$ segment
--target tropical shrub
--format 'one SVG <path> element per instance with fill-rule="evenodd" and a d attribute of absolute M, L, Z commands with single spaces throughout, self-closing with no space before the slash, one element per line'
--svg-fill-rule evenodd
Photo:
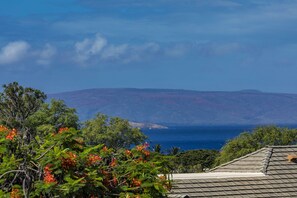
<path fill-rule="evenodd" d="M 132 149 L 124 149 L 123 147 L 130 148 L 131 144 L 140 143 L 145 137 L 141 132 L 130 128 L 127 121 L 116 118 L 110 120 L 107 127 L 109 136 L 113 134 L 112 138 L 104 136 L 99 138 L 97 144 L 85 144 L 90 140 L 79 130 L 78 118 L 74 109 L 67 107 L 63 101 L 52 100 L 50 104 L 44 103 L 46 96 L 43 92 L 35 89 L 22 87 L 16 82 L 3 86 L 3 91 L 0 95 L 0 197 L 9 197 L 13 198 L 26 197 L 139 197 L 163 197 L 170 185 L 165 174 L 161 176 L 159 174 L 168 172 L 167 166 L 163 166 L 165 162 L 152 157 L 147 144 L 140 145 Z M 92 130 L 88 132 L 85 128 L 83 133 L 92 134 Z M 95 121 L 89 123 L 97 126 Z"/>
<path fill-rule="evenodd" d="M 130 150 L 126 149 L 115 150 L 107 147 L 102 144 L 94 146 L 87 146 L 83 140 L 81 132 L 73 128 L 62 128 L 41 138 L 37 135 L 29 142 L 24 142 L 22 138 L 22 132 L 15 129 L 10 129 L 0 125 L 0 197 L 12 197 L 16 198 L 23 197 L 164 197 L 171 184 L 165 174 L 160 177 L 159 173 L 166 173 L 167 170 L 162 167 L 160 163 L 151 159 L 151 153 L 147 148 L 147 144 L 140 145 Z"/>

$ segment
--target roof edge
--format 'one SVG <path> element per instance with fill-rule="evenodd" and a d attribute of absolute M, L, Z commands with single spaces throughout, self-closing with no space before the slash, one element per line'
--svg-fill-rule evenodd
<path fill-rule="evenodd" d="M 173 181 L 178 180 L 186 180 L 205 179 L 217 179 L 230 178 L 234 178 L 257 177 L 261 177 L 265 176 L 265 174 L 261 172 L 257 173 L 251 172 L 244 172 L 240 173 L 236 172 L 210 172 L 206 173 L 184 173 L 172 174 L 172 176 L 171 176 Z"/>
<path fill-rule="evenodd" d="M 267 146 L 262 148 L 297 148 L 297 145 L 273 145 L 271 146 Z"/>
<path fill-rule="evenodd" d="M 270 147 L 264 147 L 262 148 L 257 150 L 251 153 L 245 155 L 241 157 L 234 159 L 233 160 L 220 165 L 209 170 L 208 172 L 211 172 L 217 169 L 228 165 L 241 160 L 248 157 L 260 152 L 264 150 L 266 150 Z M 267 158 L 268 157 L 263 158 L 266 160 Z"/>
<path fill-rule="evenodd" d="M 266 174 L 268 164 L 274 148 L 297 148 L 297 145 L 268 145 L 253 152 L 238 158 L 232 160 L 228 162 L 222 164 L 209 170 L 208 172 L 211 172 L 217 169 L 228 165 L 243 159 L 253 155 L 260 152 L 264 150 L 268 150 L 267 151 L 266 157 L 263 160 L 263 165 L 262 170 L 259 171 L 265 174 Z"/>

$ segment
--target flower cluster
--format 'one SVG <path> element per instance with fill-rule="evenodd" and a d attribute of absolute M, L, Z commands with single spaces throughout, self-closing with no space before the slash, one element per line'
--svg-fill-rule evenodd
<path fill-rule="evenodd" d="M 60 128 L 58 131 L 59 135 L 60 134 L 64 132 L 69 130 L 69 128 L 67 127 L 62 127 L 64 128 Z"/>
<path fill-rule="evenodd" d="M 76 161 L 77 155 L 71 152 L 69 152 L 68 151 L 67 156 L 66 158 L 62 158 L 62 166 L 64 169 L 68 169 L 75 166 L 76 165 Z"/>
<path fill-rule="evenodd" d="M 17 134 L 17 130 L 15 129 L 10 130 L 6 127 L 2 125 L 0 125 L 0 132 L 8 132 L 8 131 L 10 132 L 7 134 L 6 139 L 9 140 L 14 140 L 14 138 Z"/>
<path fill-rule="evenodd" d="M 8 128 L 4 127 L 6 126 L 0 125 L 0 132 L 4 132 L 8 131 Z"/>
<path fill-rule="evenodd" d="M 133 181 L 132 179 L 133 186 L 137 187 L 141 186 L 142 183 L 139 179 L 133 178 Z"/>
<path fill-rule="evenodd" d="M 131 151 L 127 149 L 128 150 L 125 150 L 126 157 L 127 156 L 131 156 L 132 154 L 132 152 Z"/>
<path fill-rule="evenodd" d="M 102 160 L 102 158 L 100 156 L 92 154 L 90 154 L 88 158 L 88 162 L 87 163 L 88 165 L 92 165 L 96 164 Z"/>
<path fill-rule="evenodd" d="M 142 151 L 149 147 L 149 145 L 146 141 L 143 145 L 140 145 L 136 146 L 136 150 L 138 151 Z"/>
<path fill-rule="evenodd" d="M 147 157 L 151 156 L 150 155 L 150 151 L 146 150 L 142 151 L 142 153 Z"/>
<path fill-rule="evenodd" d="M 134 197 L 142 197 L 143 194 L 149 194 L 153 197 L 159 197 L 166 192 L 167 186 L 166 179 L 162 177 L 158 178 L 157 172 L 159 168 L 151 159 L 151 152 L 147 149 L 149 145 L 146 143 L 131 149 L 121 149 L 116 151 L 103 145 L 99 145 L 92 147 L 85 144 L 80 132 L 71 128 L 71 135 L 68 128 L 61 128 L 57 131 L 54 131 L 55 138 L 50 138 L 53 136 L 46 136 L 46 144 L 42 144 L 42 148 L 52 148 L 44 153 L 44 149 L 35 151 L 34 155 L 29 157 L 34 160 L 29 166 L 30 170 L 35 169 L 28 174 L 33 174 L 38 173 L 33 178 L 41 178 L 36 180 L 40 185 L 36 185 L 35 181 L 32 184 L 32 194 L 42 197 L 59 196 L 58 193 L 64 193 L 63 196 L 68 197 L 73 194 L 77 197 L 83 197 L 89 195 L 95 198 L 98 195 L 108 195 L 112 193 L 119 197 L 122 195 Z M 17 141 L 21 141 L 22 136 L 17 136 L 22 132 L 15 129 L 10 129 L 0 125 L 0 133 L 2 142 L 5 139 L 14 140 L 14 143 L 4 142 L 8 144 L 0 144 L 0 149 L 7 146 L 14 147 L 18 146 Z M 12 198 L 22 198 L 21 179 L 13 184 L 15 188 L 9 189 L 5 192 Z M 158 185 L 160 189 L 156 189 L 154 185 Z M 15 159 L 13 155 L 11 161 Z M 38 168 L 43 166 L 43 170 Z M 17 164 L 18 160 L 13 163 Z M 7 152 L 7 156 L 11 154 Z"/>
<path fill-rule="evenodd" d="M 14 140 L 14 138 L 17 134 L 17 133 L 16 129 L 12 129 L 8 134 L 6 137 L 6 139 L 13 140 Z"/>
<path fill-rule="evenodd" d="M 114 158 L 112 158 L 112 160 L 110 164 L 111 167 L 113 167 L 117 165 L 117 160 Z"/>
<path fill-rule="evenodd" d="M 52 173 L 51 168 L 50 170 L 50 165 L 46 165 L 48 166 L 45 166 L 44 171 L 44 182 L 47 184 L 55 183 L 57 182 L 53 174 Z"/>
<path fill-rule="evenodd" d="M 12 188 L 12 190 L 10 194 L 10 198 L 21 198 L 22 197 L 19 189 L 15 188 Z"/>
<path fill-rule="evenodd" d="M 150 152 L 149 150 L 145 150 L 149 147 L 149 144 L 147 143 L 142 144 L 144 145 L 140 145 L 136 146 L 136 150 L 140 152 L 145 156 L 144 158 L 146 159 L 150 156 Z M 146 162 L 146 160 L 143 161 L 143 159 L 141 156 L 140 158 L 139 158 L 135 161 L 140 162 L 142 162 L 140 161 Z"/>
<path fill-rule="evenodd" d="M 104 146 L 102 149 L 103 152 L 107 152 L 108 150 L 107 146 Z"/>

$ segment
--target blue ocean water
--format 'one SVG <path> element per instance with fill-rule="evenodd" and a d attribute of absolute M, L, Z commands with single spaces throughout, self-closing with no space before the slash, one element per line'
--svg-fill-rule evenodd
<path fill-rule="evenodd" d="M 180 127 L 170 127 L 167 129 L 149 129 L 141 130 L 148 136 L 150 145 L 153 146 L 156 144 L 160 144 L 163 152 L 173 147 L 178 147 L 182 150 L 205 149 L 214 149 L 218 150 L 224 145 L 226 141 L 233 138 L 237 136 L 242 132 L 247 131 L 252 131 L 256 126 L 189 126 L 185 127 L 178 126 Z"/>

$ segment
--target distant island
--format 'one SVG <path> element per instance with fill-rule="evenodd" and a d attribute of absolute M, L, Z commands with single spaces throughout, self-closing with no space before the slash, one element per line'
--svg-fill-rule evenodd
<path fill-rule="evenodd" d="M 150 123 L 146 123 L 132 122 L 130 120 L 129 124 L 133 127 L 135 128 L 146 129 L 168 129 L 168 127 L 166 126 L 161 125 L 157 124 Z"/>
<path fill-rule="evenodd" d="M 100 112 L 108 115 L 121 117 L 133 122 L 144 123 L 153 123 L 166 126 L 177 125 L 240 125 L 297 124 L 297 94 L 275 93 L 267 93 L 255 90 L 245 90 L 230 92 L 219 91 L 217 92 L 213 91 L 209 92 L 201 91 L 181 90 L 159 89 L 89 89 L 85 90 L 53 94 L 49 94 L 49 99 L 54 98 L 64 100 L 68 106 L 72 107 L 77 109 L 79 116 L 82 121 L 92 118 L 96 113 Z M 143 124 L 138 127 L 148 127 Z M 149 129 L 155 126 L 148 126 Z"/>

